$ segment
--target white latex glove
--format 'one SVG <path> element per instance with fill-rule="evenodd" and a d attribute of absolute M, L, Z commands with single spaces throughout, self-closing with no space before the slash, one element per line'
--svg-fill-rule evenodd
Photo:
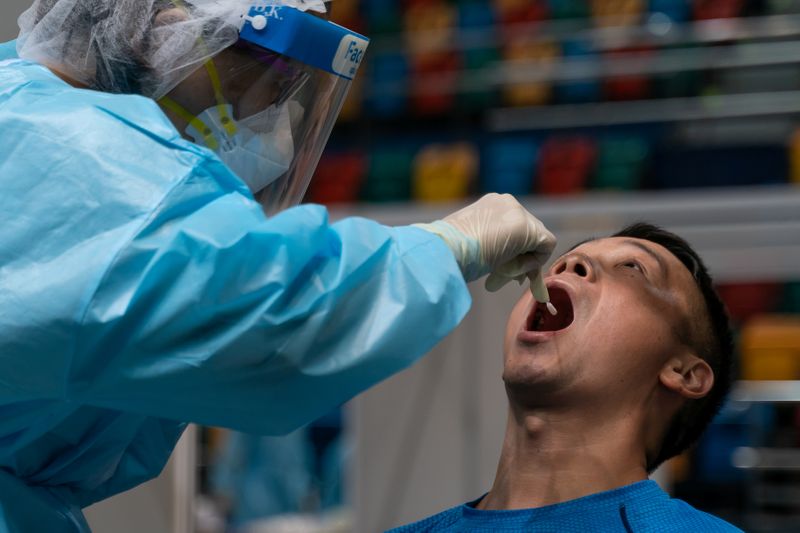
<path fill-rule="evenodd" d="M 487 291 L 497 291 L 512 279 L 522 283 L 527 277 L 531 282 L 531 291 L 538 302 L 549 302 L 549 296 L 543 280 L 542 269 L 556 245 L 556 239 L 537 218 L 532 215 L 511 195 L 490 193 L 474 203 L 438 221 L 428 224 L 415 224 L 415 226 L 433 233 L 442 238 L 453 252 L 465 278 L 469 282 L 490 273 L 485 283 Z"/>

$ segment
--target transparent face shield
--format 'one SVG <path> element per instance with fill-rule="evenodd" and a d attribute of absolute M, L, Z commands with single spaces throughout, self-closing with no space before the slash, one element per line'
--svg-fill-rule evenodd
<path fill-rule="evenodd" d="M 213 57 L 160 101 L 174 123 L 187 138 L 214 151 L 249 187 L 266 212 L 271 214 L 301 202 L 334 125 L 366 45 L 366 40 L 337 25 L 291 8 L 270 8 L 271 17 L 265 17 L 262 10 L 251 10 L 237 43 Z M 271 33 L 277 43 L 263 37 Z M 278 52 L 264 45 L 270 45 L 288 53 Z M 257 20 L 261 15 L 267 22 Z"/>

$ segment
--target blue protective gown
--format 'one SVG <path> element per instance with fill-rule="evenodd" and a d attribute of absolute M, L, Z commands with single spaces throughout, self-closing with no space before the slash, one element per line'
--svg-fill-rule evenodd
<path fill-rule="evenodd" d="M 140 96 L 106 94 L 73 88 L 42 66 L 19 60 L 0 62 L 0 421 L 0 531 L 86 532 L 80 508 L 132 487 L 159 474 L 187 421 L 262 434 L 287 433 L 416 360 L 456 326 L 470 306 L 469 294 L 452 254 L 439 238 L 413 227 L 389 228 L 361 218 L 330 224 L 324 207 L 303 205 L 267 219 L 247 188 L 213 153 L 182 139 L 154 101 Z"/>

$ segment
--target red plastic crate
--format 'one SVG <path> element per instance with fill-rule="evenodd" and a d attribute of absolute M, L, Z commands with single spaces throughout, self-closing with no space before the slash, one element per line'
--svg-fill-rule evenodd
<path fill-rule="evenodd" d="M 610 77 L 603 82 L 604 92 L 608 100 L 617 101 L 646 99 L 650 96 L 651 90 L 651 79 L 646 75 L 638 74 L 630 75 Z M 619 49 L 605 53 L 604 57 L 612 61 L 618 59 L 623 60 L 628 58 L 645 60 L 649 57 L 653 55 L 653 49 L 648 47 L 629 47 L 631 48 Z"/>
<path fill-rule="evenodd" d="M 357 201 L 366 171 L 367 165 L 367 159 L 365 155 L 360 153 L 329 154 L 322 157 L 311 183 L 308 195 L 308 200 L 314 203 L 328 204 L 337 203 L 352 203 Z"/>
<path fill-rule="evenodd" d="M 779 283 L 767 282 L 752 282 L 750 283 L 728 284 L 720 285 L 717 290 L 727 307 L 733 321 L 737 323 L 742 323 L 755 316 L 773 311 L 778 307 L 782 296 L 783 285 Z"/>
<path fill-rule="evenodd" d="M 693 5 L 693 15 L 696 20 L 703 20 L 725 18 L 730 18 L 739 16 L 744 6 L 744 0 L 694 0 Z"/>
<path fill-rule="evenodd" d="M 495 0 L 494 5 L 498 21 L 504 25 L 508 25 L 537 22 L 545 20 L 549 18 L 549 7 L 547 1 L 537 0 Z"/>
<path fill-rule="evenodd" d="M 445 113 L 453 109 L 455 102 L 461 64 L 461 56 L 453 51 L 418 56 L 412 60 L 411 73 L 411 105 L 415 112 L 423 115 L 440 114 Z"/>
<path fill-rule="evenodd" d="M 597 154 L 597 146 L 593 139 L 582 137 L 559 137 L 550 139 L 542 146 L 538 170 L 537 189 L 540 193 L 553 195 L 574 193 L 585 190 L 589 176 L 593 170 Z"/>

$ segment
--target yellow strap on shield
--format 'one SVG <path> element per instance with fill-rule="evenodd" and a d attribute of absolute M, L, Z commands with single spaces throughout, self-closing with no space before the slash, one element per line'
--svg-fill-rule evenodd
<path fill-rule="evenodd" d="M 219 142 L 213 135 L 211 128 L 198 117 L 190 112 L 178 102 L 167 96 L 165 96 L 158 100 L 165 107 L 174 112 L 194 127 L 203 137 L 205 145 L 213 150 L 219 149 Z M 225 101 L 219 76 L 212 59 L 205 61 L 205 66 L 210 79 L 217 103 L 216 106 L 220 117 L 222 125 L 228 135 L 232 137 L 238 132 L 236 124 L 228 112 L 228 103 Z"/>
<path fill-rule="evenodd" d="M 180 104 L 169 97 L 165 96 L 158 100 L 161 105 L 175 113 L 196 129 L 203 137 L 204 142 L 209 149 L 216 150 L 219 148 L 219 142 L 213 135 L 212 130 L 199 118 L 188 111 Z"/>
<path fill-rule="evenodd" d="M 219 76 L 212 59 L 210 59 L 205 62 L 206 69 L 209 75 L 217 102 L 217 106 L 223 127 L 230 136 L 234 136 L 237 131 L 235 122 L 228 113 L 227 106 L 227 102 L 225 101 Z"/>

